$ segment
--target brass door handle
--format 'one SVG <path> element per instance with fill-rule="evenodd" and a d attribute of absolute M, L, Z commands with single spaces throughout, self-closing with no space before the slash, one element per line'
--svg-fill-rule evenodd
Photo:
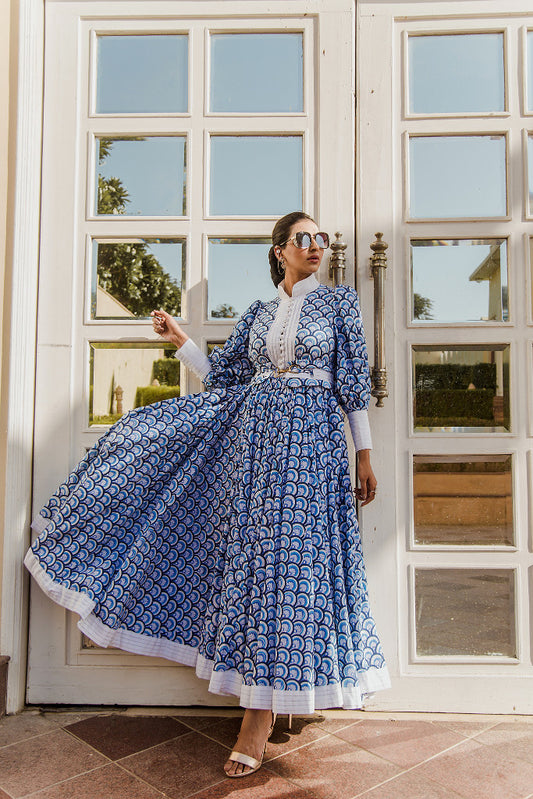
<path fill-rule="evenodd" d="M 384 290 L 385 270 L 387 266 L 387 257 L 385 253 L 389 245 L 382 240 L 383 233 L 376 233 L 376 239 L 370 246 L 373 252 L 371 259 L 371 268 L 374 281 L 374 365 L 371 371 L 371 378 L 372 384 L 371 393 L 377 400 L 376 405 L 383 408 L 383 399 L 388 396 L 387 386 L 387 375 L 385 365 L 385 305 Z M 342 233 L 336 232 L 336 239 L 331 245 L 332 254 L 329 261 L 329 275 L 335 285 L 343 284 L 346 268 L 346 261 L 345 252 L 347 245 L 342 239 Z"/>
<path fill-rule="evenodd" d="M 387 374 L 385 364 L 385 273 L 387 266 L 387 260 L 386 251 L 389 245 L 382 240 L 383 233 L 375 233 L 376 239 L 370 246 L 373 253 L 370 260 L 372 275 L 374 282 L 374 365 L 371 371 L 372 388 L 370 393 L 377 399 L 376 406 L 383 407 L 383 399 L 388 396 L 387 383 Z"/>

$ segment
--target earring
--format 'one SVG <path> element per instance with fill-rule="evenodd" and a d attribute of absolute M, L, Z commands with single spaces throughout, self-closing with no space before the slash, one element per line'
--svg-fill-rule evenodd
<path fill-rule="evenodd" d="M 278 262 L 279 271 L 284 272 L 285 272 L 285 260 L 283 259 L 279 261 Z"/>

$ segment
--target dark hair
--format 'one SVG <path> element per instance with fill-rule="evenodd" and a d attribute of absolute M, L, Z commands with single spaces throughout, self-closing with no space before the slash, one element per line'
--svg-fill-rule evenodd
<path fill-rule="evenodd" d="M 270 266 L 271 277 L 276 288 L 284 277 L 284 271 L 280 268 L 278 259 L 275 253 L 275 247 L 284 245 L 290 236 L 291 230 L 294 224 L 304 219 L 314 221 L 311 216 L 301 211 L 294 211 L 284 216 L 277 221 L 272 232 L 272 239 L 273 245 L 270 249 L 268 255 Z"/>

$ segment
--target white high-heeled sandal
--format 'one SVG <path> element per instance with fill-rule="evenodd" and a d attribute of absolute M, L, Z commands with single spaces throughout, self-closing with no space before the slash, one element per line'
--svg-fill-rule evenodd
<path fill-rule="evenodd" d="M 273 732 L 277 716 L 277 713 L 273 713 L 273 720 L 266 739 L 262 755 L 260 760 L 234 750 L 229 756 L 229 760 L 249 767 L 250 771 L 244 771 L 237 773 L 230 774 L 226 773 L 227 778 L 238 778 L 248 776 L 258 771 L 262 765 L 265 752 L 268 740 Z M 292 714 L 289 714 L 289 721 L 288 728 L 292 729 Z"/>

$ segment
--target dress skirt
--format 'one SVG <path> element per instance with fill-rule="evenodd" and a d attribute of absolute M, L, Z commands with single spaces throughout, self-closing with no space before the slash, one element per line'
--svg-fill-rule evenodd
<path fill-rule="evenodd" d="M 334 707 L 361 708 L 365 696 L 391 684 L 369 606 L 363 558 L 350 477 L 343 413 L 331 387 L 318 379 L 258 373 L 249 382 L 167 400 L 128 412 L 103 435 L 44 507 L 32 526 L 40 533 L 24 561 L 44 591 L 57 603 L 80 614 L 79 627 L 95 643 L 194 666 L 199 677 L 208 679 L 211 693 L 238 696 L 241 706 L 299 713 Z"/>

